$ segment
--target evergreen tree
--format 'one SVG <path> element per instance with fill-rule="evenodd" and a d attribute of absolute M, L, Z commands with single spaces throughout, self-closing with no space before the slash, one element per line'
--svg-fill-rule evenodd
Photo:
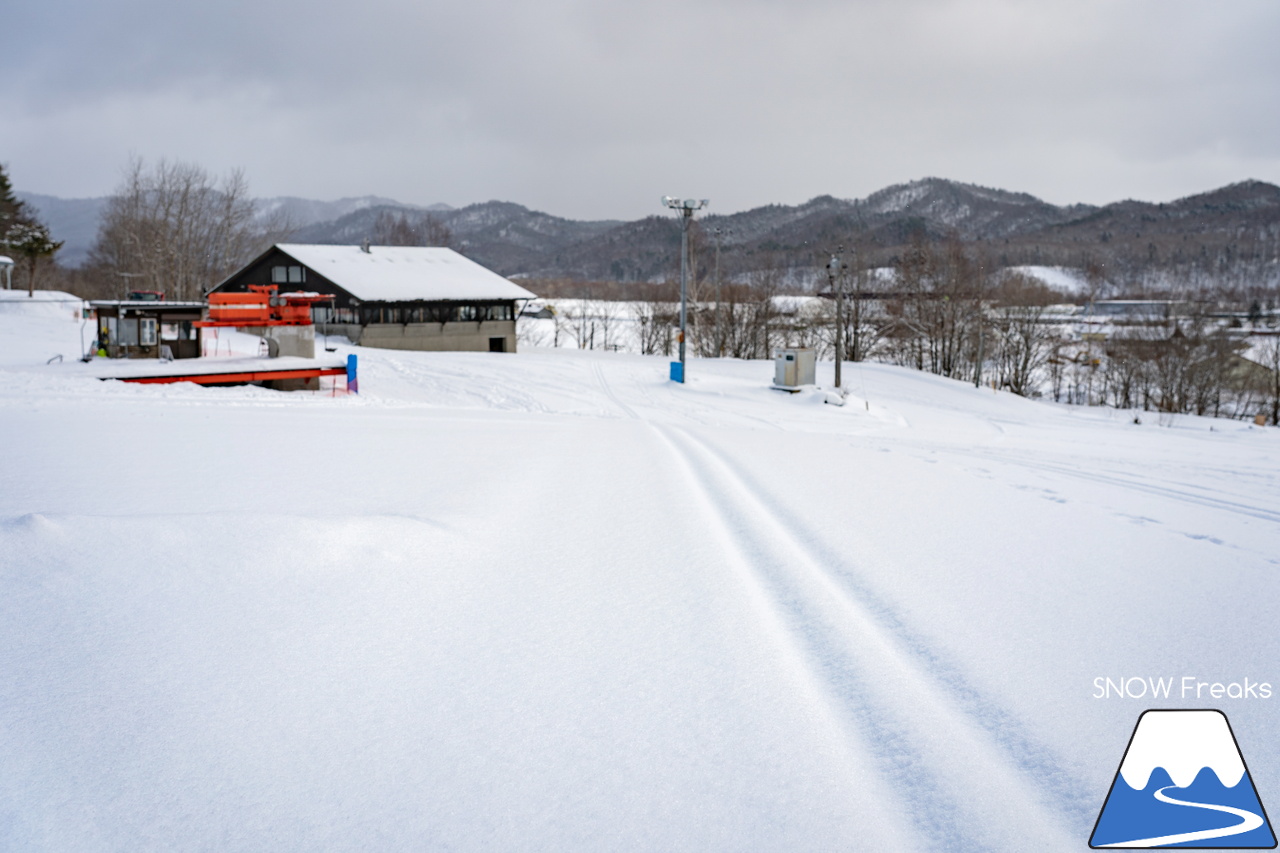
<path fill-rule="evenodd" d="M 16 198 L 4 164 L 0 164 L 0 238 L 7 233 L 9 227 L 15 224 L 27 221 L 29 217 L 24 202 Z"/>
<path fill-rule="evenodd" d="M 52 258 L 64 242 L 52 240 L 48 227 L 39 221 L 22 201 L 16 198 L 5 167 L 0 163 L 0 246 L 18 256 L 22 263 L 20 268 L 26 275 L 28 295 L 33 296 L 41 261 Z"/>

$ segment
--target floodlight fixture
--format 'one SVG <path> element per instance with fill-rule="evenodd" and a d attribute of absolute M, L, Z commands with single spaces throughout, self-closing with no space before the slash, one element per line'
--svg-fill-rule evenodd
<path fill-rule="evenodd" d="M 681 199 L 665 195 L 662 199 L 664 206 L 680 212 L 682 236 L 681 251 L 681 299 L 679 343 L 679 367 L 672 365 L 671 378 L 682 383 L 685 383 L 688 270 L 688 229 L 694 213 L 709 205 L 709 199 Z"/>
<path fill-rule="evenodd" d="M 680 210 L 685 216 L 690 216 L 695 212 L 709 205 L 709 199 L 682 199 L 670 196 L 664 196 L 661 201 L 665 206 L 674 210 Z"/>

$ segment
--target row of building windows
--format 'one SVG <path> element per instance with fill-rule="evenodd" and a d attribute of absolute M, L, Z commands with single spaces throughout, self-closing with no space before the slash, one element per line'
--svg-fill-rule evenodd
<path fill-rule="evenodd" d="M 364 305 L 357 308 L 332 308 L 325 306 L 314 306 L 312 319 L 317 323 L 358 323 L 362 324 L 389 323 L 395 324 L 500 321 L 509 321 L 515 319 L 512 303 L 485 304 L 431 303 L 423 305 Z"/>
<path fill-rule="evenodd" d="M 191 321 L 158 323 L 154 317 L 126 317 L 104 316 L 99 319 L 99 340 L 103 345 L 126 346 L 154 346 L 157 342 L 157 331 L 161 341 L 196 340 L 198 332 Z"/>

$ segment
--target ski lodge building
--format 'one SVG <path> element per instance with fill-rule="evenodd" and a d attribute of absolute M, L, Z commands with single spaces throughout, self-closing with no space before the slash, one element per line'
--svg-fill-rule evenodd
<path fill-rule="evenodd" d="M 210 292 L 244 292 L 248 285 L 279 285 L 281 292 L 293 290 L 335 294 L 332 304 L 318 303 L 311 308 L 318 333 L 344 335 L 357 345 L 393 349 L 516 352 L 515 320 L 522 305 L 536 295 L 448 248 L 430 247 L 358 246 L 302 244 L 277 244 L 215 287 Z"/>

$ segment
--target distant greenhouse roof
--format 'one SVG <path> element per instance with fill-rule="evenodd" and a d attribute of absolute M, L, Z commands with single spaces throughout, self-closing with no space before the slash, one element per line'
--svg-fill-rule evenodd
<path fill-rule="evenodd" d="M 305 244 L 278 244 L 277 248 L 363 301 L 470 300 L 532 299 L 535 294 L 448 248 L 430 247 L 371 246 L 367 252 L 359 246 Z"/>

